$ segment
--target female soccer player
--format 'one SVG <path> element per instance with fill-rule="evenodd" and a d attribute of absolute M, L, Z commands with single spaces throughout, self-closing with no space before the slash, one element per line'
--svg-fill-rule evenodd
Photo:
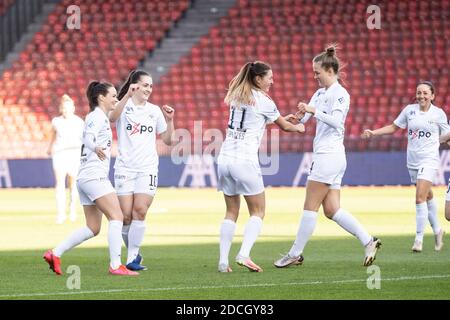
<path fill-rule="evenodd" d="M 158 178 L 158 166 L 159 160 L 156 148 L 156 135 L 160 135 L 165 144 L 171 145 L 174 131 L 174 109 L 166 105 L 161 108 L 148 102 L 153 89 L 152 77 L 144 71 L 132 71 L 119 93 L 118 97 L 120 101 L 109 115 L 109 120 L 116 123 L 118 138 L 118 147 L 119 151 L 115 166 L 115 186 L 124 216 L 124 225 L 122 231 L 122 236 L 128 249 L 127 268 L 131 270 L 146 270 L 145 266 L 141 265 L 142 260 L 139 249 L 144 237 L 146 227 L 145 222 L 146 215 L 156 193 Z"/>
<path fill-rule="evenodd" d="M 446 220 L 450 221 L 450 178 L 449 178 L 447 190 L 446 194 L 445 211 L 445 216 Z M 450 133 L 448 133 L 440 137 L 440 142 L 443 143 L 448 143 L 446 144 L 450 145 Z"/>
<path fill-rule="evenodd" d="M 81 164 L 77 179 L 77 184 L 86 219 L 86 226 L 76 231 L 53 250 L 48 250 L 43 257 L 57 276 L 62 274 L 60 257 L 67 251 L 98 234 L 101 228 L 102 214 L 103 212 L 109 221 L 108 239 L 110 254 L 110 262 L 109 273 L 115 275 L 138 275 L 138 272 L 131 271 L 121 264 L 121 231 L 123 223 L 123 217 L 118 199 L 114 189 L 108 178 L 110 162 L 112 135 L 107 113 L 113 109 L 118 100 L 116 90 L 111 84 L 93 81 L 88 85 L 87 95 L 91 112 L 87 115 L 83 136 L 83 144 L 81 150 Z"/>
<path fill-rule="evenodd" d="M 412 247 L 412 252 L 421 252 L 423 247 L 424 230 L 426 225 L 427 217 L 433 230 L 435 237 L 435 251 L 442 250 L 444 231 L 440 226 L 437 214 L 437 206 L 431 189 L 432 183 L 439 169 L 440 159 L 439 155 L 440 135 L 445 134 L 450 131 L 445 112 L 432 104 L 435 97 L 435 90 L 433 84 L 428 81 L 422 81 L 417 85 L 416 92 L 417 103 L 406 106 L 392 124 L 386 126 L 375 130 L 365 130 L 362 135 L 363 138 L 370 138 L 374 136 L 394 133 L 397 129 L 408 129 L 407 166 L 411 180 L 416 186 L 416 235 L 414 243 Z"/>
<path fill-rule="evenodd" d="M 74 101 L 66 94 L 61 97 L 59 109 L 61 115 L 52 119 L 52 135 L 49 147 L 47 153 L 52 156 L 53 167 L 56 183 L 57 223 L 60 224 L 66 220 L 66 175 L 68 178 L 68 183 L 70 190 L 70 221 L 76 221 L 76 204 L 78 196 L 76 188 L 76 177 L 78 172 L 80 161 L 80 150 L 82 143 L 82 137 L 84 125 L 83 120 L 74 114 L 75 110 Z"/>
<path fill-rule="evenodd" d="M 313 145 L 313 160 L 307 181 L 303 215 L 298 230 L 296 239 L 288 254 L 273 263 L 279 268 L 302 264 L 304 259 L 302 254 L 305 246 L 314 231 L 318 215 L 318 208 L 322 205 L 325 216 L 334 221 L 345 230 L 356 237 L 365 248 L 364 266 L 370 266 L 375 259 L 377 250 L 381 243 L 377 238 L 372 237 L 354 217 L 340 206 L 340 192 L 341 182 L 346 169 L 346 158 L 344 144 L 344 126 L 350 103 L 350 97 L 347 91 L 339 82 L 340 62 L 336 54 L 336 45 L 331 45 L 313 59 L 313 68 L 314 76 L 321 88 L 316 91 L 309 103 L 298 103 L 300 114 L 307 113 L 302 120 L 303 124 L 312 116 L 317 120 L 316 133 Z"/>
<path fill-rule="evenodd" d="M 258 159 L 258 150 L 267 122 L 274 122 L 284 131 L 303 133 L 305 130 L 303 124 L 295 125 L 289 121 L 295 122 L 295 115 L 281 116 L 274 101 L 269 97 L 268 93 L 273 82 L 273 74 L 270 66 L 263 62 L 257 61 L 243 65 L 239 73 L 230 81 L 229 89 L 224 101 L 230 108 L 230 113 L 226 138 L 222 145 L 218 159 L 218 190 L 223 191 L 226 205 L 226 213 L 220 229 L 220 258 L 218 268 L 219 272 L 231 272 L 228 259 L 240 207 L 240 195 L 243 195 L 248 207 L 250 218 L 246 226 L 242 246 L 236 258 L 237 265 L 247 267 L 250 271 L 261 272 L 262 268 L 253 262 L 250 257 L 250 251 L 260 232 L 265 212 L 265 200 L 264 185 Z"/>

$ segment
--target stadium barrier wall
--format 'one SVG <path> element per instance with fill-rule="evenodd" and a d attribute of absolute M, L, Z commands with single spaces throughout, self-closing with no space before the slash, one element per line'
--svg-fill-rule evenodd
<path fill-rule="evenodd" d="M 411 185 L 406 165 L 406 152 L 348 152 L 347 157 L 347 169 L 343 179 L 343 185 Z M 191 156 L 180 164 L 175 164 L 170 156 L 160 158 L 158 183 L 159 187 L 213 187 L 217 185 L 217 167 L 212 156 Z M 55 186 L 51 159 L 21 159 L 19 160 L 0 160 L 0 187 L 41 187 L 45 188 Z M 311 165 L 312 153 L 288 153 L 279 155 L 279 157 L 269 157 L 268 163 L 262 163 L 262 172 L 266 186 L 304 186 Z M 450 150 L 442 150 L 441 155 L 441 167 L 435 179 L 435 185 L 445 185 L 450 175 Z M 110 173 L 110 178 L 113 183 L 113 160 Z"/>

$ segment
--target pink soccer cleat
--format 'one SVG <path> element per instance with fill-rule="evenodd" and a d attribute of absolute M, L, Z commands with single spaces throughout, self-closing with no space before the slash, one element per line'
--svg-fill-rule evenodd
<path fill-rule="evenodd" d="M 49 268 L 53 271 L 58 275 L 62 275 L 63 274 L 61 270 L 61 262 L 60 258 L 54 255 L 52 250 L 51 249 L 47 251 L 46 251 L 43 257 L 44 260 L 49 264 Z"/>
<path fill-rule="evenodd" d="M 113 268 L 109 267 L 109 272 L 111 275 L 128 276 L 135 276 L 139 275 L 139 273 L 128 269 L 123 265 L 121 265 L 116 269 L 111 269 Z"/>

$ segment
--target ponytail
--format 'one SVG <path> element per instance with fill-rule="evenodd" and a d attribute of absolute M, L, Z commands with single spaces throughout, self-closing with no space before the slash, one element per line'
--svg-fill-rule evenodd
<path fill-rule="evenodd" d="M 246 63 L 240 70 L 238 74 L 231 80 L 229 84 L 229 88 L 226 96 L 224 100 L 225 104 L 230 105 L 233 103 L 252 105 L 254 104 L 253 98 L 251 90 L 254 88 L 258 88 L 256 81 L 256 76 L 264 77 L 272 67 L 266 63 L 259 61 Z"/>
<path fill-rule="evenodd" d="M 128 77 L 126 81 L 122 86 L 120 90 L 117 98 L 120 100 L 126 95 L 131 84 L 138 83 L 139 79 L 140 81 L 141 76 L 147 76 L 151 77 L 152 76 L 148 73 L 144 71 L 140 70 L 134 70 L 130 72 Z"/>
<path fill-rule="evenodd" d="M 98 97 L 101 95 L 106 96 L 108 93 L 109 88 L 113 87 L 113 85 L 109 83 L 105 82 L 93 81 L 91 82 L 90 82 L 86 91 L 86 95 L 88 99 L 89 103 L 90 112 L 94 111 L 94 110 L 98 105 Z"/>

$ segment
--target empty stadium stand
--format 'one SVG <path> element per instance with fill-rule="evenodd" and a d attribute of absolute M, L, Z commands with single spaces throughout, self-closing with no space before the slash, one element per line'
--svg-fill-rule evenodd
<path fill-rule="evenodd" d="M 381 29 L 368 30 L 366 23 L 368 16 L 366 2 L 358 0 L 315 1 L 311 0 L 239 0 L 217 24 L 176 64 L 155 85 L 152 102 L 158 104 L 169 104 L 176 108 L 176 127 L 193 131 L 194 121 L 203 121 L 203 129 L 216 128 L 225 131 L 228 111 L 223 101 L 228 83 L 246 61 L 258 59 L 269 63 L 273 66 L 275 84 L 270 92 L 283 114 L 294 111 L 298 101 L 308 101 L 317 88 L 311 69 L 311 60 L 327 43 L 338 42 L 341 48 L 340 57 L 345 63 L 343 81 L 351 96 L 351 109 L 346 120 L 346 148 L 351 151 L 378 151 L 403 150 L 407 144 L 403 132 L 398 132 L 392 137 L 364 141 L 358 138 L 363 129 L 377 127 L 390 123 L 405 105 L 414 101 L 416 83 L 421 79 L 431 80 L 436 84 L 437 94 L 435 104 L 449 111 L 450 103 L 448 56 L 449 50 L 450 20 L 448 16 L 450 0 L 422 1 L 379 1 L 381 12 Z M 87 112 L 85 89 L 90 79 L 104 79 L 118 85 L 125 79 L 130 69 L 136 68 L 149 52 L 167 36 L 167 32 L 189 7 L 190 1 L 139 0 L 123 1 L 109 0 L 77 1 L 83 14 L 81 30 L 69 30 L 65 27 L 67 16 L 65 9 L 75 1 L 62 0 L 14 64 L 0 76 L 1 121 L 0 126 L 1 140 L 0 157 L 45 157 L 44 141 L 48 140 L 50 119 L 57 114 L 57 101 L 62 94 L 67 93 L 72 96 L 82 116 Z M 285 152 L 311 151 L 315 125 L 311 122 L 308 126 L 306 135 L 280 134 L 280 151 Z"/>

